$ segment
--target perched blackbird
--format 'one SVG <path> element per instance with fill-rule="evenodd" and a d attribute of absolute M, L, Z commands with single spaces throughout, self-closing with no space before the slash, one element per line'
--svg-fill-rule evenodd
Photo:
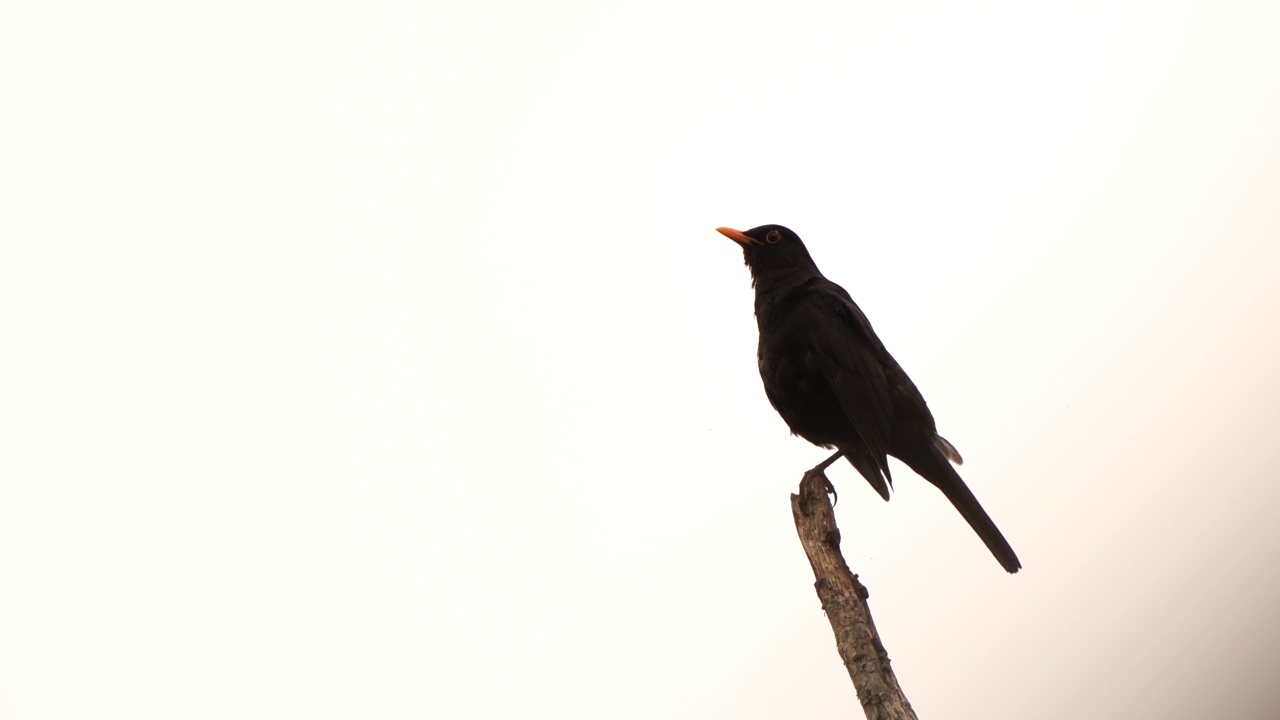
<path fill-rule="evenodd" d="M 835 449 L 844 456 L 886 501 L 892 481 L 886 455 L 893 455 L 944 493 L 1007 571 L 1013 573 L 1021 567 L 1016 554 L 950 463 L 963 462 L 955 448 L 937 433 L 935 422 L 920 392 L 877 337 L 866 317 L 843 288 L 823 277 L 798 235 L 780 225 L 764 225 L 744 232 L 728 228 L 717 230 L 741 245 L 755 290 L 755 312 L 759 330 L 758 363 L 767 397 L 794 434 L 822 447 Z"/>

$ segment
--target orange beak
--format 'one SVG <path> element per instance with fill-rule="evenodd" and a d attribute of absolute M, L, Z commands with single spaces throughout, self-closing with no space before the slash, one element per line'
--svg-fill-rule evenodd
<path fill-rule="evenodd" d="M 758 244 L 758 241 L 746 235 L 740 231 L 731 228 L 723 227 L 718 227 L 717 231 L 732 240 L 742 245 L 751 245 Z"/>

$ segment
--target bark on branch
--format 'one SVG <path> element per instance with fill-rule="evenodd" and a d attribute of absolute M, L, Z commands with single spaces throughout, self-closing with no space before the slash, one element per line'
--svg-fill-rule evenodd
<path fill-rule="evenodd" d="M 891 670 L 889 658 L 874 625 L 867 602 L 868 592 L 849 569 L 839 549 L 840 537 L 828 492 L 835 492 L 823 471 L 839 454 L 807 472 L 800 483 L 799 493 L 791 496 L 792 509 L 798 533 L 815 575 L 815 588 L 834 633 L 839 654 L 848 671 L 868 720 L 916 720 L 916 716 Z"/>

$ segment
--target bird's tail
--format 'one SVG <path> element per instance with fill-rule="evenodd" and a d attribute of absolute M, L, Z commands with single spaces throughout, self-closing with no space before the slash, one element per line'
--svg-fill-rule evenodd
<path fill-rule="evenodd" d="M 930 447 L 930 451 L 914 458 L 904 460 L 914 471 L 939 488 L 978 535 L 1008 573 L 1016 573 L 1022 567 L 1015 552 L 956 471 L 939 450 Z"/>

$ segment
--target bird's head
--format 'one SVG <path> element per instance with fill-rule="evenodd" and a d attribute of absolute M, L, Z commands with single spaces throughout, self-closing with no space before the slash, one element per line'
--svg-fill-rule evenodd
<path fill-rule="evenodd" d="M 820 274 L 815 264 L 798 235 L 789 229 L 779 225 L 763 225 L 744 232 L 724 227 L 716 228 L 719 232 L 739 244 L 743 248 L 745 263 L 750 269 L 754 280 L 764 275 L 790 273 L 797 271 L 805 271 Z"/>

